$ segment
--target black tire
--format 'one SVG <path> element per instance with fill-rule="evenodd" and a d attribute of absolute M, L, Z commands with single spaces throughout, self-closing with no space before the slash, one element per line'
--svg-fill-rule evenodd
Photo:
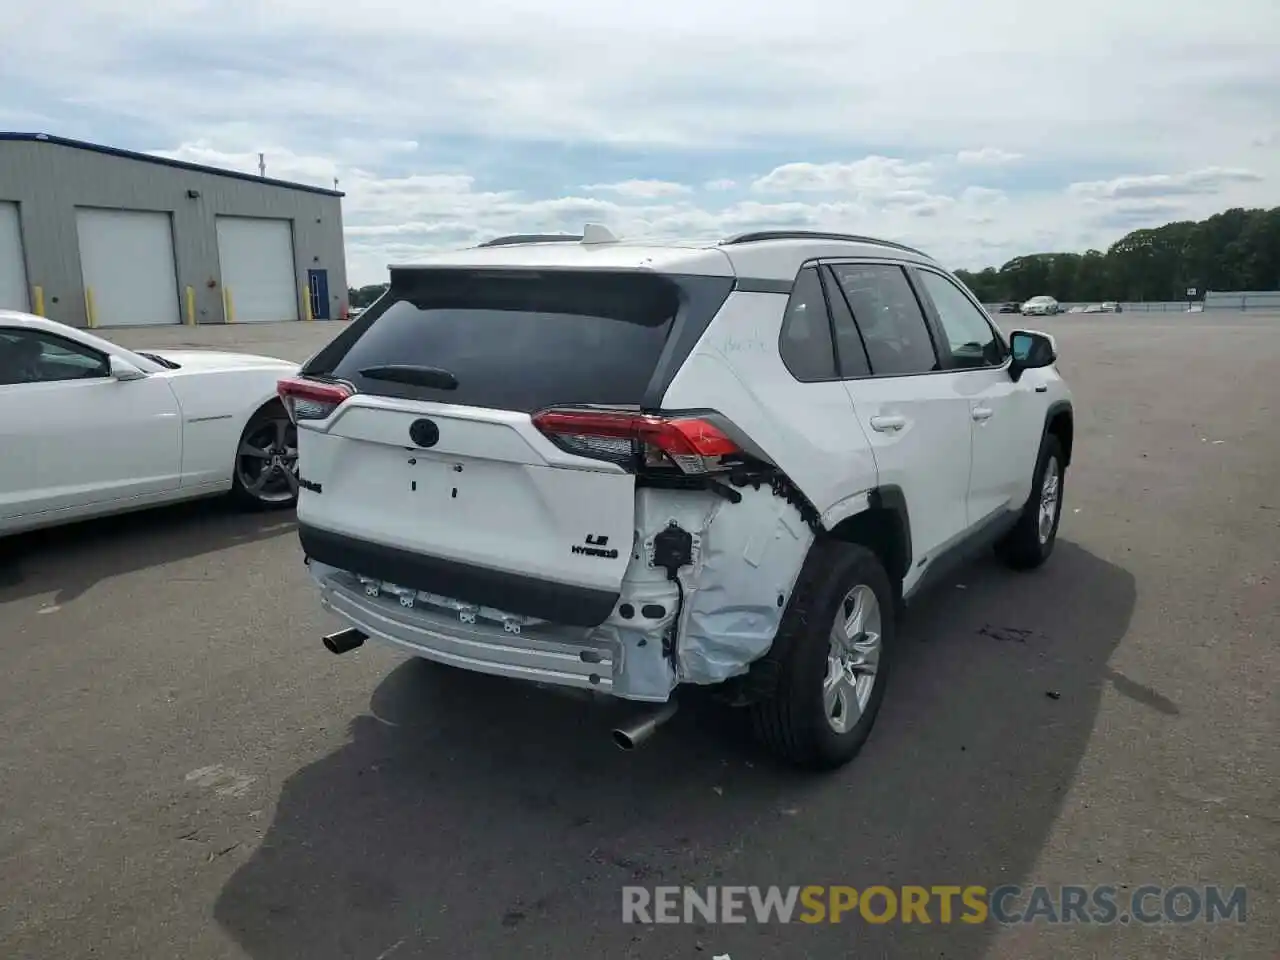
<path fill-rule="evenodd" d="M 246 510 L 282 510 L 296 507 L 298 492 L 296 476 L 297 432 L 282 404 L 272 400 L 251 417 L 238 442 L 233 465 L 233 483 L 231 495 L 237 505 Z M 274 466 L 275 475 L 266 488 L 255 488 L 254 478 L 246 475 L 250 468 L 246 466 L 242 470 L 242 451 L 247 445 L 260 446 L 259 438 L 273 440 L 272 452 L 277 448 L 281 435 L 293 452 L 292 456 L 280 458 L 283 466 Z M 269 455 L 264 462 L 269 465 L 276 464 Z"/>
<path fill-rule="evenodd" d="M 995 546 L 995 553 L 1000 560 L 1012 569 L 1027 570 L 1037 568 L 1047 561 L 1054 549 L 1061 516 L 1066 471 L 1063 450 L 1058 438 L 1052 434 L 1046 434 L 1037 460 L 1032 487 L 1017 524 Z M 1045 491 L 1045 484 L 1051 465 L 1056 465 L 1057 483 L 1053 506 L 1052 523 L 1045 538 L 1041 537 L 1040 510 Z"/>
<path fill-rule="evenodd" d="M 757 739 L 775 756 L 793 766 L 816 771 L 831 770 L 847 764 L 856 756 L 871 731 L 883 699 L 895 633 L 895 595 L 886 571 L 875 553 L 863 546 L 832 541 L 817 541 L 810 552 L 769 654 L 776 664 L 776 686 L 768 698 L 751 706 L 752 725 Z M 824 680 L 827 676 L 831 627 L 847 594 L 860 585 L 870 588 L 878 604 L 880 616 L 880 654 L 869 697 L 856 723 L 844 732 L 837 732 L 829 722 L 823 700 Z"/>

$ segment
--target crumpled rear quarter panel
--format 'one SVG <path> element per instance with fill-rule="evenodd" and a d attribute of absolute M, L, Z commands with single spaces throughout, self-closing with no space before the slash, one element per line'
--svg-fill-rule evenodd
<path fill-rule="evenodd" d="M 735 504 L 712 492 L 641 488 L 637 493 L 637 541 L 623 585 L 622 603 L 630 604 L 635 613 L 629 620 L 616 613 L 592 633 L 597 638 L 613 640 L 622 649 L 622 671 L 614 680 L 614 695 L 639 700 L 665 700 L 676 683 L 715 684 L 745 673 L 750 664 L 769 650 L 814 534 L 795 508 L 763 486 L 739 488 L 743 500 Z M 676 614 L 678 592 L 662 569 L 650 566 L 653 537 L 673 522 L 694 536 L 693 563 L 679 572 L 684 599 L 678 633 L 675 671 L 663 651 L 663 640 Z M 664 616 L 649 619 L 641 613 L 648 603 L 663 606 Z"/>

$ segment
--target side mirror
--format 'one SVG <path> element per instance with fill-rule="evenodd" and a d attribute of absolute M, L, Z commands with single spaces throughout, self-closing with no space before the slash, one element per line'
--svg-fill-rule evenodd
<path fill-rule="evenodd" d="M 1057 361 L 1056 342 L 1052 336 L 1037 331 L 1017 330 L 1010 335 L 1010 342 L 1012 358 L 1010 368 L 1011 377 L 1017 382 L 1024 370 L 1048 367 Z"/>
<path fill-rule="evenodd" d="M 131 381 L 146 378 L 147 374 L 127 361 L 117 356 L 111 356 L 109 360 L 109 371 L 112 378 L 118 381 Z"/>

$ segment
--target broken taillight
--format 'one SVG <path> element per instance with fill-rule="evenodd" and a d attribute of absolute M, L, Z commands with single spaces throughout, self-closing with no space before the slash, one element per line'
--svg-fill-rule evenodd
<path fill-rule="evenodd" d="M 353 389 L 343 384 L 323 382 L 300 377 L 283 379 L 278 382 L 277 390 L 286 411 L 295 424 L 302 420 L 322 420 L 331 415 L 343 402 L 354 394 Z"/>
<path fill-rule="evenodd" d="M 608 461 L 630 468 L 657 469 L 676 467 L 684 474 L 701 475 L 727 469 L 725 459 L 742 453 L 738 445 L 710 420 L 698 417 L 679 416 L 669 417 L 620 411 L 546 410 L 532 416 L 534 426 L 564 450 L 581 456 Z"/>

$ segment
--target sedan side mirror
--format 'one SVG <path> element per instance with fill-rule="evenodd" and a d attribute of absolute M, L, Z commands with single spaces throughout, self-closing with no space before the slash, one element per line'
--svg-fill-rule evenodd
<path fill-rule="evenodd" d="M 131 381 L 146 378 L 147 374 L 127 361 L 117 356 L 111 356 L 109 360 L 109 371 L 112 378 L 118 381 Z"/>
<path fill-rule="evenodd" d="M 1023 371 L 1051 366 L 1057 361 L 1056 343 L 1053 337 L 1042 332 L 1026 330 L 1017 330 L 1010 335 L 1010 342 L 1012 358 L 1010 368 L 1011 377 L 1016 381 L 1020 378 Z"/>

